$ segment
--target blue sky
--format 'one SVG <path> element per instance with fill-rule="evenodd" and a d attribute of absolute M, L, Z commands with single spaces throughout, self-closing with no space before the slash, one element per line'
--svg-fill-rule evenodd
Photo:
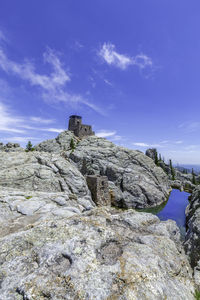
<path fill-rule="evenodd" d="M 84 123 L 93 125 L 94 130 L 99 136 L 106 137 L 119 145 L 144 151 L 150 147 L 155 147 L 167 159 L 171 158 L 176 163 L 191 163 L 200 164 L 200 117 L 199 113 L 200 103 L 200 20 L 199 16 L 200 4 L 198 0 L 189 1 L 181 0 L 128 0 L 124 1 L 116 0 L 55 0 L 17 0 L 0 0 L 0 140 L 5 143 L 8 141 L 19 142 L 24 146 L 30 139 L 34 145 L 43 140 L 54 137 L 61 131 L 67 128 L 69 114 L 82 114 Z"/>

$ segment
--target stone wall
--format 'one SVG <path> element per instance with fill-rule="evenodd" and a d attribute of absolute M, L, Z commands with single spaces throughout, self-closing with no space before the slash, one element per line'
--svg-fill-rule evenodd
<path fill-rule="evenodd" d="M 109 192 L 108 179 L 106 176 L 89 175 L 86 179 L 87 181 L 88 187 L 91 193 L 93 201 L 95 202 L 97 206 L 107 206 L 111 205 L 111 200 Z"/>

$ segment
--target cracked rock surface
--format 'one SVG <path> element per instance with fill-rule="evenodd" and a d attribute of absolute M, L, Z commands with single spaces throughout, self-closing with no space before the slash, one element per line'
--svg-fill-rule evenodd
<path fill-rule="evenodd" d="M 194 269 L 194 277 L 197 285 L 200 290 L 200 188 L 198 185 L 194 191 L 191 196 L 190 199 L 190 203 L 186 209 L 186 229 L 187 229 L 185 241 L 185 245 L 186 253 L 189 255 L 191 264 Z"/>
<path fill-rule="evenodd" d="M 0 261 L 1 265 L 0 274 L 0 300 L 14 300 L 31 299 L 35 300 L 50 299 L 59 300 L 63 299 L 98 300 L 109 299 L 134 300 L 149 299 L 155 300 L 194 299 L 193 293 L 194 289 L 191 269 L 180 242 L 179 230 L 173 221 L 160 222 L 158 218 L 150 214 L 140 213 L 133 210 L 123 211 L 105 208 L 96 208 L 81 215 L 74 215 L 68 218 L 61 216 L 49 217 L 44 220 L 40 220 L 25 230 L 9 234 L 0 239 Z"/>
<path fill-rule="evenodd" d="M 59 154 L 54 153 L 28 152 L 23 152 L 11 153 L 1 152 L 0 159 L 0 187 L 8 187 L 30 191 L 59 192 L 72 193 L 81 197 L 87 197 L 91 199 L 90 194 L 85 179 L 81 174 L 76 167 L 71 164 L 68 160 L 64 158 Z"/>
<path fill-rule="evenodd" d="M 135 207 L 140 208 L 156 206 L 167 200 L 167 198 L 171 189 L 168 181 L 168 177 L 161 168 L 156 166 L 152 159 L 148 157 L 141 152 L 132 150 L 114 145 L 113 143 L 105 139 L 94 136 L 85 138 L 80 141 L 77 140 L 70 131 L 63 131 L 56 139 L 46 141 L 35 147 L 37 151 L 57 152 L 61 152 L 72 161 L 83 175 L 91 175 L 96 174 L 108 177 L 110 190 L 112 195 L 112 201 L 115 206 L 127 208 Z M 70 142 L 73 137 L 76 146 L 74 151 L 70 151 Z"/>

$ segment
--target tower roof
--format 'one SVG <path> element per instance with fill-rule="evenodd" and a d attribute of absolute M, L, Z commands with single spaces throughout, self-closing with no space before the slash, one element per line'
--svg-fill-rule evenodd
<path fill-rule="evenodd" d="M 73 118 L 82 119 L 82 117 L 77 115 L 72 115 L 71 114 L 70 119 Z"/>

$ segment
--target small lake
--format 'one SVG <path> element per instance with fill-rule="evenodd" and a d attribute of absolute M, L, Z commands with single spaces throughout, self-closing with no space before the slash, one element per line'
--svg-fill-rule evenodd
<path fill-rule="evenodd" d="M 186 231 L 185 224 L 185 218 L 186 220 L 185 214 L 185 210 L 187 206 L 189 203 L 188 198 L 190 194 L 185 192 L 181 192 L 174 188 L 170 194 L 168 201 L 165 202 L 159 206 L 155 207 L 156 208 L 144 209 L 140 210 L 140 211 L 152 213 L 156 215 L 162 220 L 164 221 L 170 219 L 174 220 L 177 224 L 180 229 L 182 237 L 183 236 L 184 236 Z"/>

